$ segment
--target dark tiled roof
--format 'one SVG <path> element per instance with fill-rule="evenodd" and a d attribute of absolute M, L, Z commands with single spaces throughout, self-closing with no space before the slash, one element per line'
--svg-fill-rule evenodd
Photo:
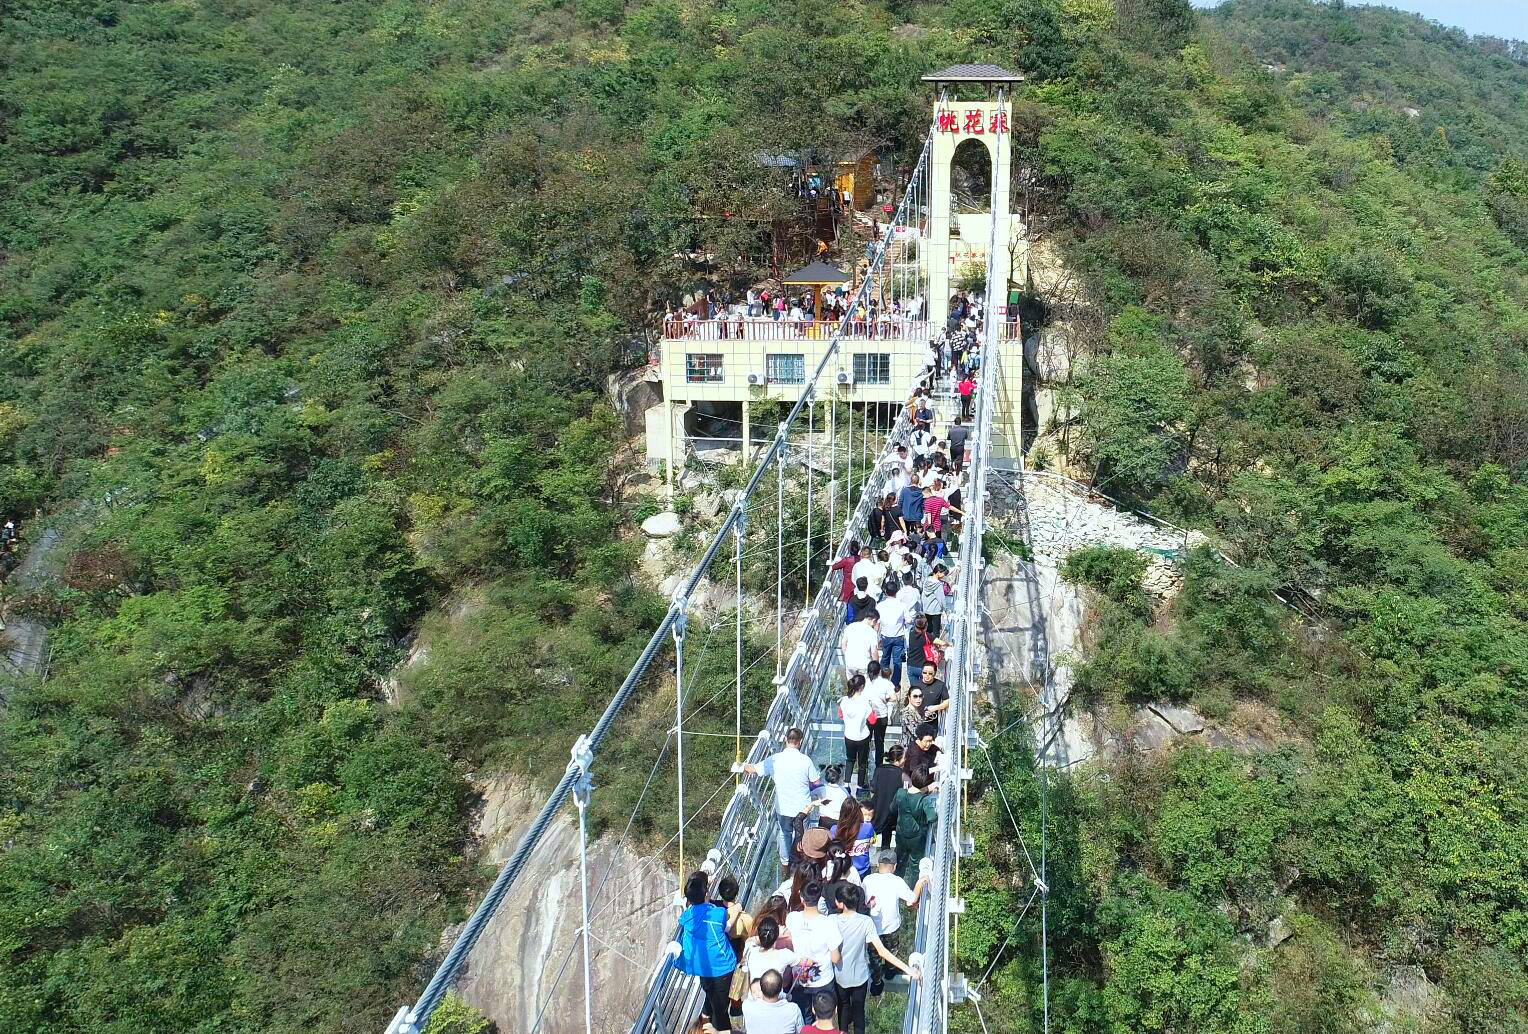
<path fill-rule="evenodd" d="M 1021 82 L 1024 76 L 990 64 L 958 64 L 922 77 L 923 81 L 937 82 L 942 81 L 978 81 L 982 82 L 1003 81 Z"/>
<path fill-rule="evenodd" d="M 851 276 L 821 261 L 815 261 L 806 267 L 782 279 L 781 283 L 787 285 L 808 285 L 841 283 L 849 280 Z"/>

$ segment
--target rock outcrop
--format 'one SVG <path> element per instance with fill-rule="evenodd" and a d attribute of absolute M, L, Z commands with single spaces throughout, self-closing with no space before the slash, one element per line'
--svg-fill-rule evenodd
<path fill-rule="evenodd" d="M 665 538 L 673 536 L 679 532 L 682 522 L 679 514 L 672 512 L 662 512 L 649 517 L 642 522 L 642 532 L 652 538 Z"/>
<path fill-rule="evenodd" d="M 989 561 L 983 572 L 984 614 L 983 637 L 991 701 L 1003 721 L 1014 721 L 1020 709 L 1039 703 L 1046 761 L 1057 768 L 1068 768 L 1097 758 L 1109 760 L 1130 752 L 1166 750 L 1188 742 L 1246 753 L 1269 749 L 1288 735 L 1275 715 L 1245 701 L 1221 721 L 1211 721 L 1192 708 L 1164 700 L 1120 714 L 1072 707 L 1072 661 L 1081 654 L 1085 606 L 1081 591 L 1061 578 L 1060 568 L 1071 551 L 1091 545 L 1111 545 L 1141 551 L 1150 559 L 1143 586 L 1158 599 L 1168 599 L 1182 588 L 1182 574 L 1171 558 L 1185 548 L 1206 541 L 1202 535 L 1159 525 L 1108 504 L 1074 481 L 1032 472 L 1024 477 L 1024 498 L 1032 534 L 1033 562 L 1005 553 Z M 1017 686 L 1024 698 L 1011 699 Z"/>
<path fill-rule="evenodd" d="M 1200 532 L 1187 531 L 1156 523 L 1110 505 L 1075 481 L 1041 472 L 1026 473 L 1024 490 L 1034 553 L 1038 559 L 1059 565 L 1071 552 L 1083 547 L 1101 545 L 1121 547 L 1140 551 L 1149 561 L 1142 583 L 1147 592 L 1160 599 L 1172 598 L 1182 587 L 1182 573 L 1172 559 L 1190 547 L 1207 541 Z"/>
<path fill-rule="evenodd" d="M 648 367 L 629 372 L 610 375 L 607 381 L 607 394 L 614 409 L 621 419 L 627 435 L 633 436 L 643 434 L 645 430 L 647 411 L 663 401 L 661 383 L 652 378 Z"/>
<path fill-rule="evenodd" d="M 495 1022 L 499 1031 L 529 1032 L 539 1026 L 540 1034 L 583 1034 L 583 985 L 578 929 L 581 924 L 577 818 L 571 806 L 558 815 L 469 957 L 458 987 L 465 1000 Z M 655 963 L 673 931 L 676 878 L 620 838 L 606 835 L 589 845 L 595 1026 L 598 1031 L 625 1029 L 639 1010 Z M 493 776 L 482 785 L 483 809 L 476 828 L 485 845 L 484 862 L 499 865 L 510 856 L 542 801 L 542 795 L 514 776 Z M 458 934 L 456 927 L 442 939 L 446 945 Z"/>

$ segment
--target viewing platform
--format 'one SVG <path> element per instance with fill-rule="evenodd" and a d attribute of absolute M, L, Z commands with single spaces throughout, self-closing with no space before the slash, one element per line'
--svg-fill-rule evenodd
<path fill-rule="evenodd" d="M 837 320 L 808 320 L 776 319 L 761 316 L 755 317 L 678 320 L 666 320 L 663 329 L 664 340 L 722 340 L 797 341 L 805 339 L 831 339 L 841 323 Z M 844 339 L 928 341 L 930 321 L 889 317 L 878 320 L 850 320 Z"/>
<path fill-rule="evenodd" d="M 795 397 L 825 353 L 839 327 L 839 321 L 772 319 L 765 316 L 702 320 L 665 320 L 660 368 L 666 398 L 680 400 L 741 401 Z M 912 383 L 928 360 L 928 342 L 938 326 L 932 321 L 893 318 L 848 321 L 838 367 L 828 373 L 840 401 L 871 402 L 901 402 L 905 384 Z M 1018 321 L 1002 322 L 997 329 L 1000 340 L 1010 340 L 1018 334 Z"/>

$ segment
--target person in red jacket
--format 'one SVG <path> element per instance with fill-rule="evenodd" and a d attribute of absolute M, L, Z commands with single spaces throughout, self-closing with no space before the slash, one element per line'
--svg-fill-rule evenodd
<path fill-rule="evenodd" d="M 840 573 L 839 601 L 847 605 L 855 596 L 855 588 L 852 571 L 859 558 L 860 547 L 858 541 L 851 538 L 845 555 L 837 560 L 828 567 L 829 578 L 835 572 Z"/>
<path fill-rule="evenodd" d="M 961 420 L 970 420 L 972 399 L 976 387 L 976 383 L 971 374 L 967 373 L 957 385 L 957 391 L 961 399 Z"/>

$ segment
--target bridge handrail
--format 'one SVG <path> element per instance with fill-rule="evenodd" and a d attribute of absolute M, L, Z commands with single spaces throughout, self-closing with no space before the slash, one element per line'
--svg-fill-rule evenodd
<path fill-rule="evenodd" d="M 764 317 L 720 318 L 684 321 L 664 320 L 663 339 L 671 341 L 732 341 L 741 340 L 796 341 L 824 340 L 832 337 L 841 321 L 774 319 Z M 850 340 L 904 340 L 919 341 L 928 337 L 930 321 L 898 318 L 874 320 L 851 318 L 843 338 Z"/>
<path fill-rule="evenodd" d="M 804 342 L 831 339 L 843 321 L 794 320 L 786 318 L 776 320 L 765 317 L 719 317 L 705 320 L 664 320 L 661 335 L 664 341 L 679 342 L 689 341 L 700 342 L 758 341 Z M 937 327 L 934 321 L 925 319 L 887 318 L 876 320 L 846 318 L 848 324 L 840 339 L 854 341 L 905 341 L 924 342 Z M 1019 324 L 1012 320 L 999 320 L 996 330 L 998 340 L 1013 340 L 1019 333 Z"/>

